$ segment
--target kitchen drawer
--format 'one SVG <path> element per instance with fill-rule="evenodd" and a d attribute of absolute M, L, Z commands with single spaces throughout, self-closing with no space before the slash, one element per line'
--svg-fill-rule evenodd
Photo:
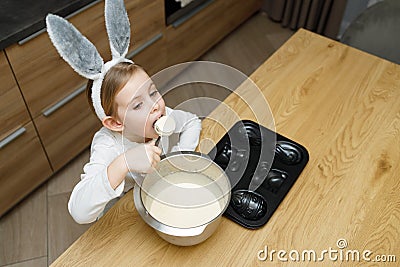
<path fill-rule="evenodd" d="M 2 124 L 0 130 L 0 136 L 5 134 L 9 131 L 13 129 L 17 128 L 27 123 L 30 119 L 27 109 L 13 75 L 7 60 L 5 56 L 4 51 L 0 51 L 0 79 L 1 83 L 0 88 L 0 120 Z"/>
<path fill-rule="evenodd" d="M 95 132 L 101 127 L 101 123 L 91 110 L 86 95 L 85 86 L 83 86 L 56 104 L 45 109 L 41 115 L 34 119 L 34 121 L 53 170 L 56 171 L 72 159 L 84 149 L 89 146 Z"/>
<path fill-rule="evenodd" d="M 0 184 L 2 185 L 0 188 L 0 217 L 9 209 L 43 182 L 52 174 L 52 171 L 34 128 L 32 121 L 12 133 L 8 136 L 1 136 L 0 153 Z"/>
<path fill-rule="evenodd" d="M 61 58 L 51 43 L 47 33 L 43 33 L 22 45 L 16 44 L 5 49 L 21 89 L 33 118 L 38 117 L 47 106 L 55 103 L 72 92 L 77 87 L 84 82 L 84 79 L 74 72 Z M 130 51 L 135 49 L 149 41 L 151 37 L 162 31 L 164 24 L 164 6 L 162 0 L 153 1 L 139 0 L 124 0 L 131 23 L 131 28 L 132 32 Z M 97 48 L 105 61 L 109 60 L 111 56 L 104 20 L 104 1 L 101 1 L 84 11 L 70 18 L 69 21 L 87 37 Z"/>
<path fill-rule="evenodd" d="M 165 42 L 165 38 L 162 32 L 159 33 L 150 38 L 148 42 L 137 48 L 130 53 L 129 53 L 127 57 L 131 58 L 135 63 L 143 67 L 150 76 L 167 67 L 166 46 Z"/>
<path fill-rule="evenodd" d="M 164 0 L 154 0 L 150 1 L 146 0 L 125 0 L 125 3 L 130 21 L 131 27 L 131 43 L 129 49 L 130 52 L 139 48 L 147 43 L 156 36 L 163 32 L 165 27 Z"/>
<path fill-rule="evenodd" d="M 197 59 L 226 35 L 248 18 L 255 12 L 261 8 L 262 1 L 258 0 L 250 0 L 246 1 L 238 0 L 227 1 L 223 0 L 211 0 L 198 7 L 200 11 L 186 20 L 179 20 L 167 28 L 166 34 L 168 46 L 167 51 L 167 60 L 169 65 L 180 63 Z"/>

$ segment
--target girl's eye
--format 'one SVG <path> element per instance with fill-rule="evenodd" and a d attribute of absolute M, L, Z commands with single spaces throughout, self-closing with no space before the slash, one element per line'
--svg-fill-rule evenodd
<path fill-rule="evenodd" d="M 150 93 L 151 98 L 152 97 L 156 95 L 157 95 L 158 91 L 156 90 Z"/>
<path fill-rule="evenodd" d="M 142 104 L 142 102 L 138 104 L 133 107 L 134 110 L 137 110 L 141 108 Z"/>

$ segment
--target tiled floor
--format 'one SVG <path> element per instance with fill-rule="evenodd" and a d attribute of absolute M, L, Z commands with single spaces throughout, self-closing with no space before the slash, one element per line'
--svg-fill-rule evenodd
<path fill-rule="evenodd" d="M 89 160 L 89 151 L 87 149 L 55 175 L 46 183 L 36 190 L 12 210 L 0 219 L 0 266 L 24 267 L 29 266 L 48 266 L 83 233 L 88 229 L 91 225 L 80 225 L 74 222 L 67 211 L 67 202 L 73 186 L 78 182 L 83 166 Z M 256 14 L 233 32 L 201 58 L 201 60 L 210 60 L 227 64 L 249 75 L 292 35 L 292 31 L 283 28 L 278 24 L 271 22 L 265 13 L 261 12 Z"/>

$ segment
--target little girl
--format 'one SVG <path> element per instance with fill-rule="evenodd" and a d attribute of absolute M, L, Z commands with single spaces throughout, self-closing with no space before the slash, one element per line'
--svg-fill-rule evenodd
<path fill-rule="evenodd" d="M 95 221 L 103 212 L 110 201 L 119 197 L 133 186 L 135 181 L 141 181 L 146 173 L 151 172 L 153 168 L 160 160 L 161 151 L 152 140 L 158 137 L 153 127 L 156 121 L 162 116 L 167 115 L 173 118 L 176 125 L 175 132 L 180 134 L 180 139 L 177 146 L 173 147 L 171 151 L 180 150 L 194 150 L 198 144 L 201 127 L 201 123 L 197 116 L 188 112 L 172 110 L 166 107 L 164 102 L 153 83 L 145 71 L 129 59 L 125 58 L 129 50 L 130 38 L 130 27 L 129 20 L 123 0 L 105 0 L 105 22 L 111 50 L 112 59 L 105 63 L 94 45 L 64 18 L 51 14 L 46 15 L 46 29 L 52 42 L 62 58 L 80 75 L 90 80 L 88 87 L 89 102 L 103 126 L 94 136 L 91 147 L 90 161 L 84 167 L 84 172 L 81 176 L 81 180 L 73 189 L 68 205 L 69 212 L 77 223 L 89 223 Z"/>
<path fill-rule="evenodd" d="M 164 101 L 149 77 L 143 69 L 138 65 L 126 62 L 121 62 L 112 67 L 105 76 L 101 89 L 101 102 L 106 115 L 102 120 L 103 127 L 95 134 L 92 142 L 90 160 L 84 167 L 84 172 L 81 176 L 81 180 L 73 189 L 68 205 L 69 212 L 77 223 L 91 223 L 101 216 L 106 206 L 110 201 L 119 197 L 125 192 L 133 187 L 135 183 L 134 179 L 152 171 L 152 170 L 160 160 L 161 149 L 155 146 L 154 139 L 158 137 L 153 127 L 155 122 L 163 115 L 170 115 L 176 122 L 176 133 L 180 133 L 178 145 L 174 146 L 171 150 L 194 150 L 198 144 L 201 127 L 201 122 L 197 116 L 188 112 L 173 110 L 165 106 Z M 91 81 L 88 85 L 88 95 L 90 99 Z"/>

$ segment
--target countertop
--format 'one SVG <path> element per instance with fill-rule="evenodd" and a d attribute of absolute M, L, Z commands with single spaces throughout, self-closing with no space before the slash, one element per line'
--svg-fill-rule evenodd
<path fill-rule="evenodd" d="M 91 3 L 97 0 L 42 0 L 38 1 L 20 0 L 2 0 L 0 3 L 0 50 L 25 38 L 45 28 L 45 18 L 48 13 L 58 14 L 63 17 L 65 17 L 73 13 Z"/>
<path fill-rule="evenodd" d="M 155 231 L 142 220 L 135 208 L 131 190 L 119 200 L 100 220 L 95 223 L 54 262 L 52 266 L 255 266 L 263 265 L 294 266 L 305 265 L 332 266 L 336 264 L 348 266 L 364 265 L 367 261 L 397 261 L 389 266 L 397 266 L 400 256 L 400 66 L 302 29 L 296 33 L 250 76 L 268 101 L 274 117 L 277 132 L 305 146 L 309 152 L 309 162 L 285 198 L 266 225 L 256 230 L 246 229 L 224 217 L 216 232 L 203 243 L 190 247 L 180 247 L 169 244 L 158 236 Z M 218 122 L 222 122 L 226 126 L 232 125 L 239 119 L 256 120 L 252 111 L 265 108 L 262 98 L 250 95 L 246 81 L 235 91 L 253 100 L 246 103 L 233 93 L 204 120 L 201 140 L 216 142 L 227 132 Z M 271 122 L 266 116 L 260 118 L 259 123 L 267 127 Z M 232 110 L 236 111 L 240 118 L 234 116 Z"/>

